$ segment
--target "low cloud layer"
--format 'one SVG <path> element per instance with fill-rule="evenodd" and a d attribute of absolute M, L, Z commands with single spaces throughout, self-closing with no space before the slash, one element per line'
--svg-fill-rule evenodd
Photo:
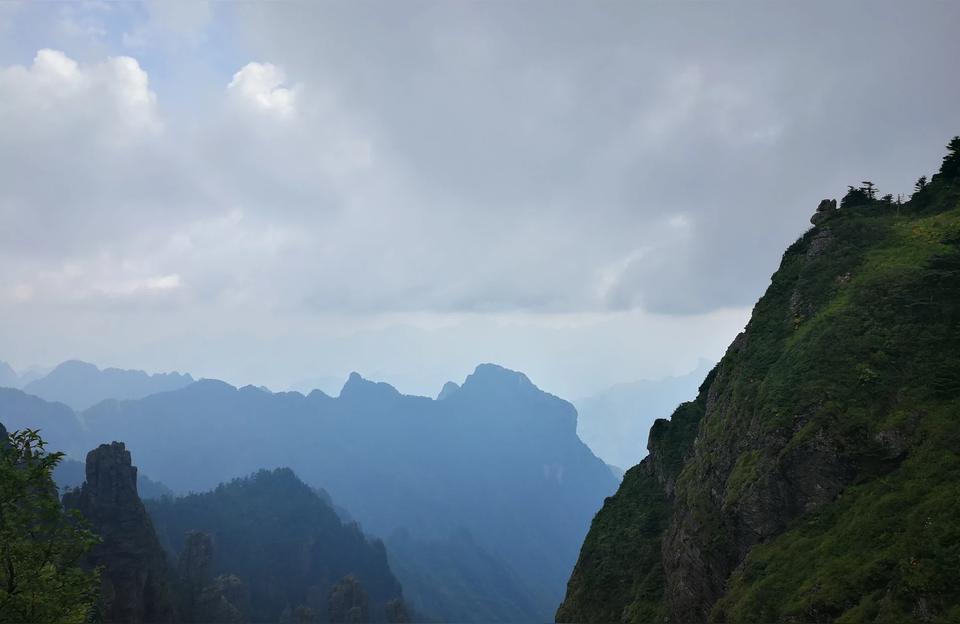
<path fill-rule="evenodd" d="M 917 9 L 897 6 L 636 5 L 612 4 L 601 12 L 582 4 L 390 3 L 205 5 L 204 3 L 7 5 L 0 12 L 0 101 L 0 303 L 8 330 L 0 332 L 0 357 L 23 365 L 69 357 L 100 358 L 100 363 L 172 368 L 275 384 L 381 364 L 385 377 L 419 366 L 414 391 L 462 373 L 452 369 L 500 354 L 509 366 L 545 370 L 547 387 L 563 393 L 587 368 L 590 379 L 569 393 L 584 394 L 594 386 L 693 367 L 699 356 L 716 357 L 762 291 L 784 247 L 801 233 L 817 201 L 869 177 L 885 192 L 908 193 L 916 177 L 936 167 L 945 139 L 960 131 L 960 84 L 952 79 L 959 9 L 945 2 Z M 679 334 L 675 346 L 616 339 L 626 331 L 644 335 L 660 322 L 717 333 L 710 346 Z M 406 360 L 386 349 L 407 334 L 423 342 Z M 560 353 L 578 365 L 543 364 Z"/>

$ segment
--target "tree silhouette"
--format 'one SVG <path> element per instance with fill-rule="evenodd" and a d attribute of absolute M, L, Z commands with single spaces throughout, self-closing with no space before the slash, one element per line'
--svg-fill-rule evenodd
<path fill-rule="evenodd" d="M 948 153 L 944 158 L 940 170 L 940 174 L 947 178 L 956 178 L 960 172 L 960 136 L 954 136 L 946 146 Z"/>

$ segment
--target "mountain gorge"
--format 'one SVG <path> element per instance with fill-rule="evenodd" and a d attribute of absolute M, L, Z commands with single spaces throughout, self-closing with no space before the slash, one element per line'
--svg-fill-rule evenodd
<path fill-rule="evenodd" d="M 696 400 L 680 405 L 669 420 L 658 420 L 649 432 L 649 456 L 627 473 L 617 494 L 608 499 L 594 520 L 557 616 L 558 622 L 644 622 L 955 621 L 960 615 L 958 531 L 960 404 L 960 138 L 954 139 L 938 175 L 919 181 L 912 199 L 902 205 L 875 197 L 872 187 L 852 188 L 841 203 L 823 200 L 812 220 L 815 226 L 789 248 L 747 325 L 700 387 Z"/>

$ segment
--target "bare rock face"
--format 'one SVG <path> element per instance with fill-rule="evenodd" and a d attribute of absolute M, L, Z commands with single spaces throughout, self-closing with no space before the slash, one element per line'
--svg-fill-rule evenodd
<path fill-rule="evenodd" d="M 815 213 L 810 220 L 812 224 L 817 225 L 837 213 L 837 204 L 836 199 L 825 199 L 820 202 Z"/>
<path fill-rule="evenodd" d="M 99 616 L 102 622 L 145 623 L 172 622 L 174 618 L 165 557 L 149 517 L 137 493 L 137 472 L 123 443 L 103 444 L 88 454 L 86 460 L 86 480 L 80 489 L 66 493 L 63 502 L 65 507 L 79 510 L 102 541 L 91 550 L 86 562 L 89 566 L 103 568 Z"/>
<path fill-rule="evenodd" d="M 209 581 L 210 569 L 213 559 L 213 551 L 212 540 L 208 534 L 198 531 L 191 531 L 187 535 L 183 549 L 179 555 L 178 566 L 178 572 L 181 582 L 193 585 L 204 585 Z"/>

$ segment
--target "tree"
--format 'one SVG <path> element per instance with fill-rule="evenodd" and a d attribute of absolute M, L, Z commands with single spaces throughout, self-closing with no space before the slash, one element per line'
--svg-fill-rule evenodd
<path fill-rule="evenodd" d="M 921 192 L 926 188 L 927 184 L 927 176 L 921 176 L 915 184 L 915 192 Z"/>
<path fill-rule="evenodd" d="M 869 204 L 870 199 L 864 188 L 857 188 L 853 186 L 848 186 L 848 191 L 841 201 L 840 205 L 841 209 L 860 205 Z"/>
<path fill-rule="evenodd" d="M 893 195 L 891 194 L 885 194 L 885 195 L 881 197 L 881 201 L 886 204 L 888 205 L 892 205 L 893 201 Z"/>
<path fill-rule="evenodd" d="M 940 174 L 949 179 L 957 177 L 960 172 L 960 136 L 954 136 L 946 147 L 949 153 L 944 157 L 940 170 Z"/>
<path fill-rule="evenodd" d="M 48 453 L 38 431 L 27 429 L 15 431 L 7 438 L 6 431 L 0 426 L 0 550 L 0 623 L 15 622 L 58 622 L 79 624 L 87 621 L 96 601 L 99 579 L 97 572 L 83 569 L 79 561 L 99 539 L 87 529 L 78 513 L 65 511 L 60 503 L 52 477 L 53 470 L 63 457 L 63 453 Z"/>
<path fill-rule="evenodd" d="M 870 181 L 862 181 L 860 189 L 865 194 L 867 198 L 871 200 L 875 199 L 876 193 L 876 188 L 874 183 Z"/>

